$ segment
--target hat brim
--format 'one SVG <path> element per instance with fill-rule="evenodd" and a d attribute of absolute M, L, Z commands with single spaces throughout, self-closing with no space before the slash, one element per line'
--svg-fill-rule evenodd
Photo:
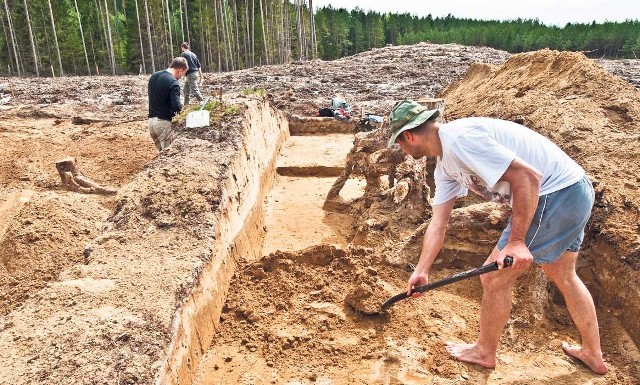
<path fill-rule="evenodd" d="M 440 114 L 440 110 L 437 109 L 433 110 L 425 110 L 419 113 L 401 127 L 396 131 L 392 133 L 388 142 L 388 147 L 390 147 L 395 143 L 398 136 L 403 132 L 414 128 L 422 124 L 428 120 L 437 118 Z"/>

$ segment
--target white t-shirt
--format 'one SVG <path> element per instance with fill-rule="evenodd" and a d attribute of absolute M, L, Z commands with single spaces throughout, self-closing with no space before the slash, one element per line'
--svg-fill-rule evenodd
<path fill-rule="evenodd" d="M 439 131 L 443 154 L 438 158 L 434 176 L 436 187 L 435 195 L 432 204 L 436 205 L 444 203 L 454 197 L 467 196 L 469 188 L 487 200 L 511 205 L 512 197 L 510 183 L 499 180 L 516 157 L 532 166 L 542 174 L 540 195 L 548 194 L 571 185 L 581 179 L 585 173 L 583 169 L 557 146 L 547 138 L 523 126 L 513 122 L 489 118 L 464 118 L 442 125 Z"/>

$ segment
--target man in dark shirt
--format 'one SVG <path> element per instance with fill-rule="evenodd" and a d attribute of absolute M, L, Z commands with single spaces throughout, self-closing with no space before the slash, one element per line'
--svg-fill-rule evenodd
<path fill-rule="evenodd" d="M 199 90 L 199 85 L 203 79 L 201 65 L 196 55 L 190 49 L 189 43 L 183 42 L 181 45 L 182 52 L 181 57 L 186 59 L 189 68 L 186 75 L 186 80 L 184 86 L 185 99 L 184 104 L 189 105 L 190 93 L 193 92 L 195 96 L 201 103 L 204 99 Z"/>
<path fill-rule="evenodd" d="M 182 106 L 180 98 L 180 87 L 178 80 L 184 76 L 188 70 L 188 64 L 184 57 L 176 57 L 172 62 L 168 69 L 156 72 L 150 77 L 148 84 L 149 109 L 148 122 L 149 132 L 159 152 L 166 148 L 172 143 L 175 138 L 175 134 L 172 124 L 172 118 L 182 110 Z"/>

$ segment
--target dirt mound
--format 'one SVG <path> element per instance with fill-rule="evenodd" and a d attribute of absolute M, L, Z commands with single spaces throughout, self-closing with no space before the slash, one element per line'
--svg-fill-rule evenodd
<path fill-rule="evenodd" d="M 0 243 L 0 314 L 5 315 L 20 305 L 25 299 L 30 297 L 49 282 L 57 280 L 59 272 L 68 267 L 86 262 L 82 252 L 86 244 L 98 234 L 102 223 L 109 211 L 92 200 L 77 194 L 35 193 L 31 192 L 20 211 L 18 220 L 12 221 Z M 14 205 L 20 205 L 19 201 Z"/>
<path fill-rule="evenodd" d="M 401 301 L 382 314 L 366 315 L 353 308 L 352 300 L 363 292 L 376 294 L 368 298 L 379 306 L 385 298 L 404 290 L 408 273 L 389 265 L 373 250 L 356 247 L 344 250 L 323 244 L 297 252 L 276 252 L 240 269 L 233 280 L 214 345 L 203 359 L 201 366 L 209 377 L 196 379 L 195 384 L 218 383 L 251 384 L 282 383 L 330 383 L 338 385 L 384 383 L 419 384 L 498 383 L 518 383 L 525 374 L 528 383 L 558 381 L 569 376 L 579 383 L 608 384 L 611 378 L 620 384 L 634 384 L 634 367 L 638 352 L 624 338 L 615 322 L 611 323 L 605 342 L 605 349 L 615 352 L 614 346 L 624 345 L 631 348 L 625 355 L 610 354 L 612 372 L 605 378 L 592 376 L 587 369 L 576 371 L 569 357 L 564 356 L 559 346 L 562 339 L 577 337 L 563 307 L 553 307 L 554 315 L 550 320 L 530 318 L 530 290 L 523 287 L 516 303 L 516 316 L 509 323 L 502 342 L 509 347 L 499 351 L 499 366 L 494 371 L 451 360 L 443 348 L 446 340 L 468 340 L 474 337 L 477 326 L 481 287 L 478 279 L 464 281 L 427 293 L 421 298 Z M 456 272 L 452 269 L 439 269 L 431 279 L 438 279 Z M 528 283 L 535 281 L 535 274 L 529 274 Z"/>
<path fill-rule="evenodd" d="M 353 308 L 353 303 L 361 304 L 363 290 L 371 294 L 369 306 L 376 304 L 378 308 L 383 301 L 401 288 L 404 283 L 402 274 L 385 264 L 369 250 L 356 248 L 346 251 L 322 244 L 296 253 L 274 253 L 246 267 L 237 273 L 224 309 L 216 345 L 221 346 L 218 357 L 210 357 L 209 365 L 217 366 L 221 377 L 207 380 L 215 382 L 223 378 L 231 382 L 253 375 L 258 384 L 269 378 L 273 370 L 287 376 L 279 380 L 321 381 L 323 377 L 341 379 L 338 383 L 348 383 L 348 379 L 342 375 L 354 359 L 363 360 L 362 373 L 353 373 L 347 378 L 356 379 L 368 372 L 372 365 L 378 365 L 378 381 L 390 376 L 395 380 L 402 380 L 404 376 L 394 371 L 399 365 L 399 355 L 414 362 L 411 384 L 418 379 L 427 380 L 431 374 L 423 369 L 425 364 L 438 375 L 455 377 L 458 371 L 455 362 L 439 359 L 429 351 L 431 344 L 441 348 L 441 343 L 435 343 L 439 332 L 430 333 L 424 320 L 407 323 L 406 319 L 414 308 L 409 304 L 391 313 L 368 316 Z M 242 362 L 255 362 L 251 368 L 245 367 Z M 408 341 L 403 338 L 404 334 L 414 336 Z"/>
<path fill-rule="evenodd" d="M 637 192 L 640 181 L 640 134 L 637 129 L 640 124 L 640 92 L 624 81 L 611 75 L 581 54 L 544 50 L 539 52 L 515 55 L 502 66 L 495 68 L 485 65 L 473 65 L 466 77 L 453 85 L 442 95 L 447 101 L 448 120 L 477 114 L 521 122 L 551 139 L 572 156 L 596 182 L 597 198 L 595 214 L 591 224 L 599 236 L 607 238 L 627 263 L 640 269 L 640 236 L 637 225 L 640 221 L 640 196 Z M 468 96 L 472 91 L 481 96 L 472 98 Z"/>

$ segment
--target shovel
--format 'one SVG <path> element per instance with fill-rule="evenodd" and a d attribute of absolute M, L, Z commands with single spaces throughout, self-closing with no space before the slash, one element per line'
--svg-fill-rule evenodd
<path fill-rule="evenodd" d="M 390 298 L 381 305 L 381 310 L 383 311 L 389 308 L 390 306 L 399 301 L 410 297 L 414 293 L 420 293 L 440 287 L 468 278 L 476 276 L 490 272 L 497 271 L 499 268 L 497 261 L 489 264 L 481 266 L 481 267 L 458 273 L 450 277 L 424 285 L 416 287 L 412 290 L 411 294 L 409 294 L 405 291 Z M 503 262 L 503 266 L 506 267 L 511 266 L 513 262 L 513 258 L 510 256 L 506 256 Z"/>

